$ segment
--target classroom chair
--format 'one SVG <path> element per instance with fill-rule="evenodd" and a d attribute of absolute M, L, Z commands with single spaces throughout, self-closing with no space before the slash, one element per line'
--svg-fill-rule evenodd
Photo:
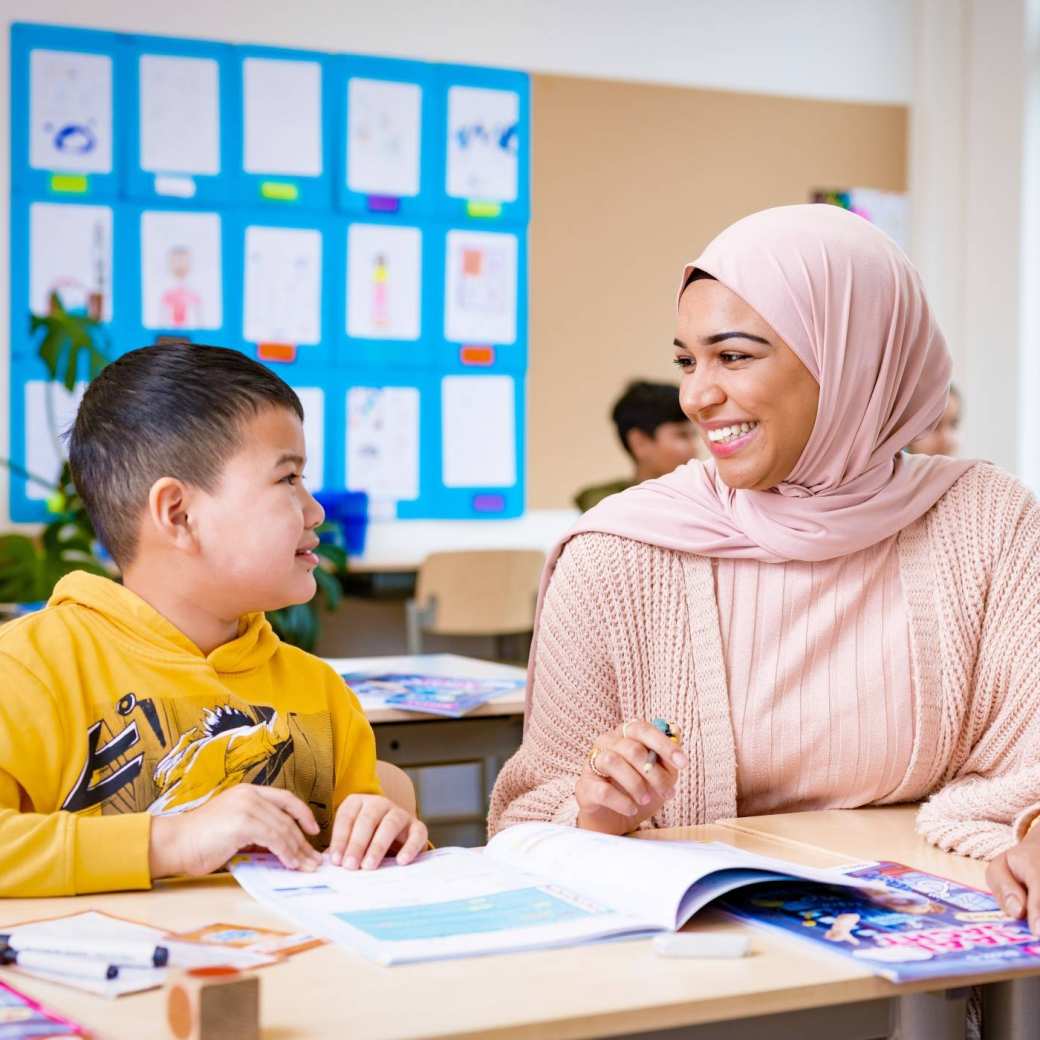
<path fill-rule="evenodd" d="M 375 766 L 377 775 L 385 796 L 397 805 L 415 815 L 417 810 L 417 799 L 414 784 L 405 771 L 392 763 L 378 759 Z"/>
<path fill-rule="evenodd" d="M 502 637 L 530 633 L 533 627 L 538 588 L 545 557 L 543 551 L 527 549 L 438 552 L 427 556 L 418 569 L 415 597 L 406 603 L 407 646 L 409 654 L 421 654 L 423 633 L 451 636 L 494 636 L 496 641 L 496 657 L 502 658 Z"/>

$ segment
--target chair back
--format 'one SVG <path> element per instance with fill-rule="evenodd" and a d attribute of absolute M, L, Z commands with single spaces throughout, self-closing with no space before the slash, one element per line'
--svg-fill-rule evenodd
<path fill-rule="evenodd" d="M 376 760 L 376 773 L 385 796 L 397 805 L 415 815 L 417 803 L 415 787 L 410 777 L 401 768 L 387 761 Z"/>

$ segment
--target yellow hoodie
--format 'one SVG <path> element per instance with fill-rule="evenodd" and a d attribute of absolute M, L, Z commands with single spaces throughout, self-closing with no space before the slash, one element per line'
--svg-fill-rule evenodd
<path fill-rule="evenodd" d="M 373 733 L 355 698 L 337 674 L 320 660 L 280 641 L 262 613 L 244 616 L 240 636 L 206 655 L 168 621 L 136 595 L 113 581 L 76 571 L 59 582 L 45 610 L 0 627 L 0 896 L 50 896 L 150 886 L 149 833 L 151 815 L 191 810 L 234 784 L 245 782 L 287 788 L 309 804 L 323 830 L 315 842 L 327 844 L 335 809 L 349 793 L 379 793 Z"/>

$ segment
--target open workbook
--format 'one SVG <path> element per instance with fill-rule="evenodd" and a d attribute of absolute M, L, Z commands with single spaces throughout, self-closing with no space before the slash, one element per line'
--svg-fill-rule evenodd
<path fill-rule="evenodd" d="M 871 882 L 829 870 L 803 868 L 784 861 L 753 855 L 724 844 L 639 841 L 550 824 L 524 823 L 499 832 L 483 849 L 448 848 L 427 853 L 405 868 L 388 861 L 379 871 L 349 871 L 326 864 L 312 874 L 287 870 L 270 853 L 237 856 L 230 868 L 236 879 L 255 899 L 294 921 L 299 927 L 387 964 L 542 948 L 681 928 L 699 909 L 721 896 L 748 884 L 791 879 L 869 890 Z"/>

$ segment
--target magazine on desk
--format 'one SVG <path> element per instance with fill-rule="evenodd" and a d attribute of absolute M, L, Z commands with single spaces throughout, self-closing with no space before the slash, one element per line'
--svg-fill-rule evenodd
<path fill-rule="evenodd" d="M 342 678 L 358 697 L 364 708 L 387 708 L 459 718 L 488 701 L 504 695 L 523 691 L 526 678 L 460 677 L 394 672 L 377 673 L 367 672 L 342 673 Z"/>
<path fill-rule="evenodd" d="M 679 929 L 700 909 L 726 893 L 750 884 L 796 878 L 822 885 L 869 889 L 873 881 L 750 854 L 724 844 L 666 842 L 615 837 L 553 824 L 522 823 L 500 832 L 482 849 L 447 848 L 427 853 L 405 868 L 388 861 L 376 871 L 348 871 L 327 863 L 311 874 L 285 869 L 272 854 L 243 854 L 232 861 L 231 872 L 244 889 L 264 905 L 292 920 L 302 930 L 324 937 L 380 963 L 391 964 L 543 948 Z"/>

